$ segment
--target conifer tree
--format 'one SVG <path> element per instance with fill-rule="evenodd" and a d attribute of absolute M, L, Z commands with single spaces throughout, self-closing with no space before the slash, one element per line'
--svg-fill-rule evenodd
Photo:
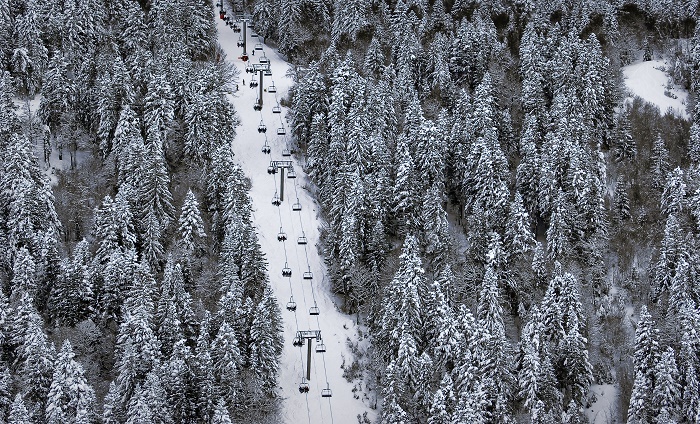
<path fill-rule="evenodd" d="M 661 189 L 664 184 L 666 176 L 669 171 L 668 154 L 668 150 L 660 133 L 655 139 L 653 143 L 650 159 L 651 161 L 651 179 L 652 177 L 651 186 L 657 189 Z"/>
<path fill-rule="evenodd" d="M 159 139 L 164 141 L 166 140 L 167 130 L 174 118 L 174 101 L 171 86 L 163 73 L 155 72 L 151 77 L 147 84 L 147 93 L 144 99 L 144 122 L 149 131 L 157 131 L 160 135 Z"/>
<path fill-rule="evenodd" d="M 75 361 L 72 346 L 67 339 L 57 357 L 51 385 L 48 394 L 46 409 L 46 421 L 50 424 L 60 424 L 68 422 L 91 422 L 95 407 L 95 393 L 91 386 L 87 383 L 82 366 Z"/>
<path fill-rule="evenodd" d="M 211 347 L 213 363 L 215 374 L 217 378 L 220 390 L 220 395 L 229 402 L 234 402 L 237 393 L 240 388 L 239 374 L 243 361 L 239 347 L 239 343 L 233 330 L 225 321 L 221 326 L 216 337 L 213 341 Z"/>
<path fill-rule="evenodd" d="M 633 359 L 635 376 L 628 413 L 628 421 L 632 423 L 643 423 L 652 422 L 654 411 L 652 401 L 655 384 L 655 368 L 660 356 L 660 348 L 658 342 L 658 330 L 656 330 L 645 305 L 640 309 L 635 338 L 635 350 Z"/>
<path fill-rule="evenodd" d="M 654 369 L 654 387 L 652 397 L 652 403 L 655 411 L 655 415 L 659 418 L 660 422 L 670 422 L 677 419 L 677 413 L 678 405 L 680 398 L 680 385 L 678 381 L 678 373 L 673 349 L 669 346 L 662 354 Z M 661 421 L 662 417 L 668 421 Z"/>
<path fill-rule="evenodd" d="M 154 411 L 152 411 L 146 400 L 144 393 L 140 385 L 137 385 L 134 394 L 129 401 L 128 409 L 126 415 L 126 424 L 144 424 L 154 422 Z"/>
<path fill-rule="evenodd" d="M 162 372 L 158 369 L 154 369 L 147 374 L 145 380 L 142 384 L 140 394 L 137 390 L 137 397 L 142 395 L 146 404 L 153 414 L 153 424 L 174 424 L 172 413 L 168 406 L 168 395 L 162 381 Z"/>
<path fill-rule="evenodd" d="M 685 382 L 685 386 L 683 391 L 682 406 L 683 415 L 688 422 L 698 421 L 700 418 L 700 383 L 698 380 L 697 373 L 694 366 L 691 365 L 686 371 Z"/>
<path fill-rule="evenodd" d="M 227 409 L 226 404 L 223 398 L 220 398 L 216 405 L 214 410 L 214 414 L 211 421 L 212 424 L 232 424 L 232 421 L 230 417 Z"/>
<path fill-rule="evenodd" d="M 44 416 L 45 406 L 51 383 L 54 370 L 54 363 L 56 354 L 54 346 L 48 340 L 42 328 L 40 320 L 32 320 L 29 324 L 22 349 L 25 360 L 19 370 L 19 374 L 25 383 L 24 397 L 33 420 L 38 421 Z"/>
<path fill-rule="evenodd" d="M 86 318 L 94 308 L 93 278 L 90 266 L 92 259 L 89 249 L 89 244 L 84 238 L 75 246 L 72 259 L 62 262 L 61 274 L 52 289 L 49 299 L 49 307 L 57 324 L 72 326 Z"/>
<path fill-rule="evenodd" d="M 12 54 L 12 68 L 21 89 L 23 93 L 32 96 L 39 90 L 44 71 L 48 62 L 48 52 L 41 39 L 36 12 L 37 8 L 36 3 L 32 0 L 28 0 L 23 14 L 17 17 L 14 24 L 14 42 L 15 48 Z"/>
<path fill-rule="evenodd" d="M 190 189 L 187 193 L 183 204 L 179 221 L 179 229 L 181 236 L 181 244 L 186 252 L 193 252 L 201 245 L 202 239 L 206 236 L 204 230 L 203 222 L 200 214 L 199 205 L 195 196 Z"/>
<path fill-rule="evenodd" d="M 534 249 L 534 239 L 531 227 L 530 217 L 525 209 L 523 199 L 519 192 L 516 192 L 513 200 L 510 204 L 508 216 L 506 223 L 505 244 L 508 257 L 516 259 L 521 257 L 528 252 Z"/>
<path fill-rule="evenodd" d="M 627 193 L 627 184 L 623 176 L 619 177 L 615 187 L 614 210 L 616 217 L 622 221 L 629 219 L 631 217 L 630 208 L 630 202 L 629 197 Z"/>
<path fill-rule="evenodd" d="M 268 393 L 272 393 L 276 384 L 280 357 L 283 348 L 281 336 L 282 320 L 277 302 L 269 286 L 264 289 L 263 298 L 253 310 L 252 325 L 250 329 L 250 368 L 254 370 L 260 380 L 263 390 Z"/>
<path fill-rule="evenodd" d="M 416 237 L 407 236 L 404 242 L 402 252 L 399 258 L 400 265 L 393 279 L 387 288 L 385 301 L 376 336 L 377 340 L 380 340 L 384 356 L 391 359 L 398 351 L 401 332 L 409 333 L 415 340 L 420 338 L 420 329 L 423 324 L 421 313 L 422 302 L 419 294 L 425 291 L 425 272 L 422 266 Z"/>
<path fill-rule="evenodd" d="M 12 404 L 11 410 L 8 419 L 8 424 L 32 424 L 34 423 L 25 404 L 21 393 L 17 393 L 14 400 Z"/>
<path fill-rule="evenodd" d="M 667 215 L 673 214 L 678 215 L 683 210 L 685 201 L 686 191 L 686 186 L 683 171 L 678 167 L 668 174 L 663 192 L 661 198 L 661 208 L 663 213 Z"/>
<path fill-rule="evenodd" d="M 161 231 L 167 227 L 173 218 L 174 213 L 172 203 L 172 195 L 169 188 L 170 180 L 165 161 L 162 145 L 162 141 L 155 131 L 150 128 L 146 156 L 143 161 L 140 174 L 143 178 L 140 183 L 138 190 L 139 203 L 142 208 L 142 217 L 146 217 L 150 211 L 154 214 L 156 221 L 148 224 L 154 225 L 159 222 Z"/>
<path fill-rule="evenodd" d="M 197 399 L 195 390 L 192 384 L 194 378 L 191 366 L 194 360 L 191 349 L 187 345 L 184 339 L 174 343 L 173 352 L 168 361 L 163 364 L 163 378 L 164 384 L 168 392 L 168 407 L 175 422 L 190 422 L 195 420 Z"/>

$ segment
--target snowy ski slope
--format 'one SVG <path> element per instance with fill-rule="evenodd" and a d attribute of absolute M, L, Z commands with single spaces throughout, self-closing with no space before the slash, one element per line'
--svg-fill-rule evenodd
<path fill-rule="evenodd" d="M 235 106 L 241 121 L 234 144 L 235 157 L 252 183 L 251 195 L 254 221 L 262 249 L 268 259 L 271 284 L 280 305 L 284 321 L 284 350 L 280 361 L 279 392 L 283 400 L 281 419 L 283 423 L 357 423 L 357 415 L 368 411 L 368 417 L 374 421 L 377 414 L 352 393 L 354 385 L 344 379 L 342 365 L 349 366 L 352 362 L 352 355 L 346 341 L 358 339 L 352 319 L 337 310 L 327 280 L 323 278 L 325 267 L 315 247 L 319 237 L 317 216 L 318 205 L 304 188 L 309 182 L 296 158 L 281 156 L 285 145 L 284 136 L 277 136 L 277 128 L 284 127 L 289 138 L 290 130 L 284 118 L 288 109 L 282 108 L 282 114 L 273 114 L 272 107 L 286 94 L 293 81 L 285 76 L 290 66 L 276 52 L 266 46 L 263 50 L 270 62 L 271 76 L 264 79 L 265 90 L 274 81 L 278 93 L 264 92 L 264 106 L 261 112 L 253 110 L 259 88 L 248 88 L 252 74 L 245 73 L 245 64 L 239 57 L 243 49 L 237 46 L 239 36 L 221 20 L 216 9 L 218 38 L 227 60 L 240 70 L 239 92 L 230 99 Z M 295 347 L 292 342 L 298 330 L 320 330 L 326 349 L 326 353 L 315 353 L 317 343 L 313 341 L 311 375 L 308 394 L 300 394 L 299 387 L 306 370 L 307 346 Z M 270 175 L 267 170 L 271 160 L 293 160 L 296 179 L 285 178 L 285 199 L 278 208 L 270 202 L 279 186 L 280 174 Z M 249 58 L 254 63 L 259 63 L 262 51 L 251 54 L 258 39 L 250 37 L 252 30 L 248 29 L 247 37 Z M 286 260 L 292 271 L 292 278 L 283 278 L 281 272 Z M 297 305 L 296 312 L 287 311 L 286 305 L 292 295 Z M 260 152 L 267 136 L 271 150 L 271 155 Z M 309 316 L 309 310 L 316 301 L 321 315 Z M 321 392 L 327 385 L 332 391 L 332 398 L 321 398 Z M 297 238 L 303 234 L 308 238 L 307 246 L 297 245 Z M 267 134 L 258 133 L 258 126 L 261 120 L 267 127 Z M 287 241 L 278 241 L 280 226 L 287 235 Z M 308 271 L 313 272 L 313 280 L 302 280 L 302 274 Z M 292 211 L 292 204 L 297 201 L 302 205 L 302 211 Z"/>

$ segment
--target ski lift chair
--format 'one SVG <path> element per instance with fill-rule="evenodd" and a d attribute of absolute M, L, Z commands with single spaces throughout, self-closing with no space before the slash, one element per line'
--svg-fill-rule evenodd
<path fill-rule="evenodd" d="M 303 346 L 304 342 L 304 341 L 301 337 L 297 336 L 296 335 L 293 341 L 293 346 L 298 347 Z"/>
<path fill-rule="evenodd" d="M 324 398 L 328 398 L 332 397 L 332 393 L 330 389 L 328 384 L 327 383 L 327 387 L 321 391 L 321 396 Z"/>
<path fill-rule="evenodd" d="M 287 237 L 286 233 L 284 232 L 283 231 L 281 227 L 280 226 L 280 231 L 277 236 L 278 241 L 282 242 L 285 241 L 286 241 Z"/>
<path fill-rule="evenodd" d="M 269 63 L 269 60 L 263 52 L 263 56 L 259 58 L 259 62 L 262 64 L 266 64 Z"/>
<path fill-rule="evenodd" d="M 290 269 L 285 261 L 285 265 L 282 270 L 282 276 L 285 277 L 291 277 L 292 273 L 291 267 Z"/>
<path fill-rule="evenodd" d="M 295 211 L 301 211 L 302 209 L 302 207 L 298 199 L 297 198 L 297 202 L 295 202 L 292 206 L 292 210 Z"/>
<path fill-rule="evenodd" d="M 303 273 L 303 279 L 306 280 L 312 280 L 313 278 L 313 274 L 310 270 L 308 271 Z"/>
<path fill-rule="evenodd" d="M 245 72 L 248 73 L 253 73 L 254 71 L 254 66 L 253 68 L 252 64 L 248 64 L 245 69 Z"/>
<path fill-rule="evenodd" d="M 313 306 L 309 309 L 309 314 L 312 316 L 317 316 L 320 314 L 320 310 L 317 306 L 315 302 Z"/>
<path fill-rule="evenodd" d="M 296 174 L 295 170 L 293 168 L 289 168 L 287 176 L 287 178 L 291 179 L 295 179 L 297 177 Z"/>
<path fill-rule="evenodd" d="M 286 131 L 284 127 L 281 127 L 277 128 L 277 135 L 286 135 Z"/>
<path fill-rule="evenodd" d="M 299 392 L 302 394 L 308 393 L 309 391 L 309 387 L 308 383 L 305 382 L 303 379 L 299 386 Z"/>
<path fill-rule="evenodd" d="M 276 174 L 277 170 L 277 168 L 271 165 L 267 167 L 267 173 L 271 175 L 274 174 Z M 276 193 L 275 194 L 276 196 Z"/>
<path fill-rule="evenodd" d="M 258 34 L 254 31 L 251 32 L 251 37 L 253 38 L 257 38 L 258 36 Z"/>
<path fill-rule="evenodd" d="M 267 129 L 266 125 L 264 124 L 262 120 L 261 120 L 259 125 L 257 129 L 259 133 L 266 133 Z"/>
<path fill-rule="evenodd" d="M 264 75 L 267 76 L 272 76 L 272 71 L 268 68 L 267 67 L 264 71 Z"/>
<path fill-rule="evenodd" d="M 277 105 L 272 108 L 272 112 L 277 114 L 281 113 L 281 107 L 278 105 Z"/>
<path fill-rule="evenodd" d="M 276 85 L 275 87 L 274 82 L 271 82 L 273 83 L 269 86 L 267 91 L 270 93 L 275 93 L 277 92 Z"/>
<path fill-rule="evenodd" d="M 259 84 L 258 84 L 257 80 L 254 79 L 249 83 L 249 87 L 252 88 L 258 87 Z"/>
<path fill-rule="evenodd" d="M 290 149 L 286 148 L 282 150 L 282 156 L 287 157 L 291 156 L 291 152 Z"/>
<path fill-rule="evenodd" d="M 287 310 L 292 312 L 296 311 L 297 305 L 295 301 L 293 299 L 291 296 L 289 302 L 287 302 L 286 307 Z"/>
<path fill-rule="evenodd" d="M 256 100 L 256 102 L 254 104 L 253 109 L 256 111 L 260 111 L 262 110 L 262 106 L 259 101 L 260 100 Z"/>
<path fill-rule="evenodd" d="M 269 154 L 271 153 L 271 149 L 269 145 L 267 144 L 267 140 L 264 145 L 262 147 L 261 152 L 265 154 Z"/>
<path fill-rule="evenodd" d="M 325 353 L 326 351 L 326 347 L 322 340 L 316 343 L 316 352 L 319 353 Z"/>
<path fill-rule="evenodd" d="M 280 198 L 275 194 L 272 199 L 271 203 L 275 206 L 280 206 L 281 202 Z"/>
<path fill-rule="evenodd" d="M 298 241 L 298 245 L 306 245 L 308 242 L 307 238 L 303 235 L 299 237 L 298 238 L 297 243 Z"/>
<path fill-rule="evenodd" d="M 262 51 L 263 49 L 263 47 L 261 43 L 256 43 L 255 47 L 254 48 L 255 50 Z"/>

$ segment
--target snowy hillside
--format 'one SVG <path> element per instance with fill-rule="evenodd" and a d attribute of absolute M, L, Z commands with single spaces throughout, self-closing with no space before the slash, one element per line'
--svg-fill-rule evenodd
<path fill-rule="evenodd" d="M 700 0 L 548 1 L 479 0 L 0 0 L 0 424 L 517 424 L 700 424 Z"/>

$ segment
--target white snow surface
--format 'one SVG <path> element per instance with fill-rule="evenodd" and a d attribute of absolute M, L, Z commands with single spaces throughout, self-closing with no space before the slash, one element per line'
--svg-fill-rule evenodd
<path fill-rule="evenodd" d="M 338 311 L 325 274 L 326 269 L 316 247 L 319 237 L 318 205 L 304 187 L 311 184 L 296 157 L 282 157 L 282 151 L 291 131 L 284 119 L 287 109 L 283 107 L 281 114 L 273 114 L 272 109 L 287 93 L 293 82 L 286 74 L 290 66 L 273 50 L 264 46 L 264 52 L 270 61 L 272 76 L 264 79 L 265 90 L 274 81 L 278 93 L 264 92 L 264 109 L 260 112 L 253 110 L 259 88 L 250 88 L 241 81 L 250 82 L 252 74 L 245 74 L 245 64 L 239 57 L 242 51 L 237 45 L 239 36 L 220 19 L 216 10 L 216 17 L 219 43 L 226 55 L 225 60 L 233 64 L 240 72 L 238 92 L 230 98 L 238 113 L 241 122 L 233 146 L 235 157 L 252 184 L 250 195 L 252 199 L 254 224 L 259 237 L 260 244 L 269 264 L 270 281 L 282 312 L 284 331 L 284 349 L 280 360 L 279 391 L 282 401 L 279 421 L 286 423 L 357 423 L 357 415 L 366 412 L 373 422 L 377 413 L 364 403 L 360 392 L 360 399 L 355 398 L 353 388 L 357 385 L 344 379 L 342 366 L 351 366 L 353 356 L 347 345 L 348 340 L 356 341 L 358 337 L 355 325 L 351 317 Z M 310 391 L 306 394 L 299 394 L 299 385 L 306 370 L 307 346 L 294 347 L 292 342 L 298 330 L 320 330 L 327 353 L 315 353 L 317 343 L 313 340 Z M 292 159 L 297 179 L 285 178 L 284 200 L 278 208 L 270 202 L 279 186 L 280 174 L 268 175 L 267 170 L 271 160 L 287 160 Z M 261 50 L 251 54 L 258 40 L 251 37 L 250 27 L 247 34 L 249 59 L 256 64 L 262 55 Z M 292 279 L 282 277 L 281 272 L 286 260 L 292 271 Z M 287 311 L 286 305 L 292 295 L 297 305 L 296 312 Z M 263 154 L 261 150 L 267 135 L 272 154 Z M 321 398 L 321 390 L 327 386 L 332 390 L 332 398 Z M 314 304 L 314 299 L 320 311 L 319 316 L 309 316 L 309 310 Z M 297 244 L 297 237 L 302 236 L 302 229 L 309 242 L 306 246 Z M 287 235 L 287 241 L 279 242 L 277 238 L 280 226 Z M 267 127 L 267 134 L 259 134 L 258 127 L 261 119 Z M 302 273 L 311 270 L 314 280 L 302 280 Z M 292 204 L 298 200 L 302 207 L 302 211 L 292 211 Z M 287 136 L 277 136 L 278 127 L 286 128 Z"/>
<path fill-rule="evenodd" d="M 603 384 L 601 385 L 595 385 L 591 386 L 591 392 L 595 394 L 597 400 L 588 408 L 586 408 L 586 414 L 590 423 L 595 424 L 607 424 L 615 421 L 616 411 L 617 406 L 618 388 L 611 384 Z"/>
<path fill-rule="evenodd" d="M 688 93 L 684 90 L 675 86 L 668 91 L 677 98 L 670 97 L 665 94 L 669 80 L 669 76 L 665 70 L 669 67 L 663 60 L 654 60 L 650 61 L 644 61 L 631 64 L 622 68 L 626 86 L 632 94 L 638 96 L 644 100 L 658 107 L 663 115 L 670 109 L 674 115 L 687 119 L 689 118 L 686 109 L 686 105 Z"/>

